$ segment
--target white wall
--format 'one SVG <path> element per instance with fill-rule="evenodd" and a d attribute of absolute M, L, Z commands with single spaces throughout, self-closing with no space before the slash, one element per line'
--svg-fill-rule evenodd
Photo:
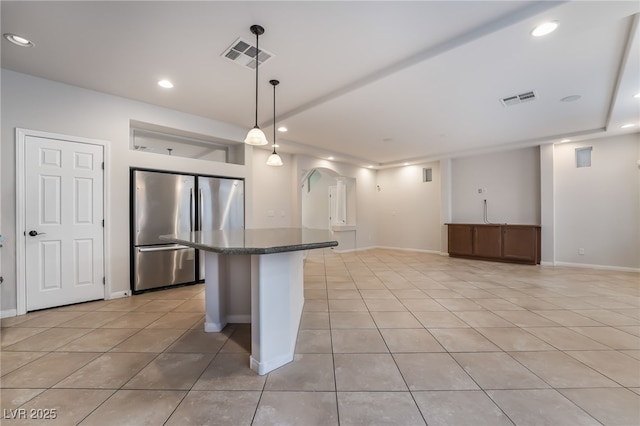
<path fill-rule="evenodd" d="M 311 178 L 309 183 L 309 178 L 305 179 L 301 184 L 301 200 L 302 222 L 303 227 L 319 229 L 330 229 L 329 218 L 330 214 L 329 191 L 329 187 L 336 186 L 336 176 L 330 174 L 326 171 L 316 169 L 316 171 Z"/>
<path fill-rule="evenodd" d="M 292 214 L 294 210 L 290 190 L 292 183 L 291 175 L 294 168 L 291 155 L 280 153 L 284 165 L 277 167 L 265 165 L 267 160 L 272 151 L 260 149 L 253 149 L 253 199 L 252 228 L 289 227 L 293 226 Z"/>
<path fill-rule="evenodd" d="M 538 147 L 499 152 L 470 157 L 452 159 L 452 221 L 460 223 L 483 223 L 483 200 L 487 200 L 489 221 L 499 223 L 522 224 L 540 224 L 540 159 Z M 486 189 L 485 193 L 479 194 L 477 189 Z"/>
<path fill-rule="evenodd" d="M 553 265 L 555 262 L 555 223 L 554 164 L 554 144 L 540 145 L 540 176 L 541 174 L 540 187 L 541 233 L 541 263 L 545 265 Z"/>
<path fill-rule="evenodd" d="M 377 245 L 383 247 L 400 248 L 440 252 L 441 235 L 440 224 L 440 203 L 441 197 L 440 164 L 436 162 L 387 169 L 377 171 L 377 184 L 380 190 L 376 192 L 376 203 Z M 432 168 L 432 182 L 423 182 L 423 168 Z"/>
<path fill-rule="evenodd" d="M 440 190 L 441 194 L 440 203 L 440 250 L 441 254 L 448 253 L 448 227 L 444 224 L 452 222 L 452 205 L 451 201 L 452 195 L 452 158 L 448 158 L 440 161 Z"/>
<path fill-rule="evenodd" d="M 640 134 L 636 133 L 622 136 L 599 139 L 577 143 L 557 144 L 554 149 L 556 263 L 600 265 L 640 269 L 640 172 L 639 168 L 640 154 Z M 577 168 L 575 164 L 575 148 L 592 146 L 592 167 Z M 584 248 L 584 255 L 579 254 L 579 248 Z"/>
<path fill-rule="evenodd" d="M 16 308 L 15 174 L 15 127 L 109 141 L 111 149 L 111 159 L 107 161 L 111 179 L 111 191 L 106 219 L 109 233 L 107 237 L 110 243 L 109 263 L 106 271 L 112 292 L 129 290 L 129 167 L 142 167 L 246 178 L 246 219 L 248 227 L 253 227 L 252 148 L 246 147 L 247 166 L 226 164 L 133 151 L 129 151 L 129 120 L 135 120 L 230 140 L 242 141 L 246 133 L 244 129 L 221 122 L 50 81 L 2 69 L 1 118 L 1 177 L 2 219 L 0 231 L 6 238 L 2 253 L 2 271 L 5 281 L 0 288 L 1 303 L 0 310 L 7 311 Z M 257 169 L 261 172 L 261 165 L 256 165 Z"/>

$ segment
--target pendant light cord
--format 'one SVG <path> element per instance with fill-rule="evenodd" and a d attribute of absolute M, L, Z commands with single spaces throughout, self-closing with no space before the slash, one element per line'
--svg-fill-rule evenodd
<path fill-rule="evenodd" d="M 276 154 L 276 98 L 275 100 L 276 94 L 276 83 L 272 82 L 273 86 L 273 154 Z"/>
<path fill-rule="evenodd" d="M 277 154 L 276 149 L 276 87 L 279 83 L 279 81 L 274 79 L 269 81 L 269 82 L 273 87 L 273 154 Z"/>
<path fill-rule="evenodd" d="M 258 122 L 259 100 L 259 63 L 260 61 L 259 36 L 264 33 L 264 28 L 259 25 L 252 25 L 250 28 L 251 33 L 256 36 L 256 42 L 255 47 L 252 47 L 248 50 L 254 50 L 255 70 L 255 122 L 254 127 L 250 129 L 244 142 L 247 144 L 256 146 L 267 145 L 268 141 L 264 132 L 260 128 Z"/>
<path fill-rule="evenodd" d="M 255 95 L 256 99 L 255 120 L 255 127 L 258 128 L 258 81 L 259 59 L 259 31 L 256 31 L 256 54 L 255 58 L 256 62 L 256 80 L 255 87 L 256 85 Z"/>

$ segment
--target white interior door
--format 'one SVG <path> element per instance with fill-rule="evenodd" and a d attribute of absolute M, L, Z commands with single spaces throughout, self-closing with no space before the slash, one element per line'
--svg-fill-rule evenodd
<path fill-rule="evenodd" d="M 27 311 L 104 298 L 104 244 L 103 199 L 104 183 L 103 170 L 104 146 L 31 136 L 27 136 L 25 142 L 25 221 L 25 275 Z"/>

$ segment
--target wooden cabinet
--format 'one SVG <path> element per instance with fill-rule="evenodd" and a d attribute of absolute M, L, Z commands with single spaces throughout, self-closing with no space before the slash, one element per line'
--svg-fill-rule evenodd
<path fill-rule="evenodd" d="M 489 258 L 499 258 L 502 254 L 502 227 L 499 225 L 489 225 L 485 226 L 473 226 L 473 253 L 475 256 Z"/>
<path fill-rule="evenodd" d="M 536 264 L 540 263 L 540 227 L 510 226 L 503 226 L 503 250 L 502 254 L 503 258 L 515 261 L 531 262 Z"/>
<path fill-rule="evenodd" d="M 451 257 L 459 257 L 508 262 L 536 264 L 540 264 L 540 253 L 541 249 L 540 236 L 541 227 L 537 225 L 482 224 L 448 224 L 448 235 L 449 253 Z"/>
<path fill-rule="evenodd" d="M 449 254 L 454 253 L 460 255 L 473 255 L 473 235 L 474 227 L 471 225 L 460 225 L 452 226 L 448 226 L 448 240 Z"/>

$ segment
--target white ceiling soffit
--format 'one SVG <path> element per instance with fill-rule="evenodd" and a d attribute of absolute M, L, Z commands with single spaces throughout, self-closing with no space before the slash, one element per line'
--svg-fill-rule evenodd
<path fill-rule="evenodd" d="M 222 121 L 246 130 L 254 124 L 254 70 L 243 71 L 224 56 L 233 40 L 253 44 L 249 27 L 257 23 L 265 28 L 259 47 L 278 54 L 260 65 L 259 122 L 270 135 L 272 103 L 270 79 L 279 79 L 277 125 L 286 125 L 290 131 L 278 138 L 281 152 L 298 152 L 362 165 L 391 166 L 407 162 L 552 142 L 571 134 L 582 137 L 618 133 L 621 123 L 640 120 L 640 102 L 631 96 L 640 91 L 637 15 L 640 11 L 640 1 L 582 1 L 566 2 L 480 1 L 446 1 L 216 2 L 141 1 L 119 2 L 1 1 L 1 30 L 30 38 L 36 45 L 26 50 L 2 40 L 2 68 L 128 98 Z M 500 98 L 522 94 L 533 89 L 537 100 L 506 108 L 501 105 Z M 536 39 L 529 34 L 536 25 L 549 19 L 560 22 L 556 32 Z M 157 79 L 170 78 L 176 86 L 170 91 L 156 87 Z M 581 98 L 573 103 L 559 101 L 574 94 Z"/>

